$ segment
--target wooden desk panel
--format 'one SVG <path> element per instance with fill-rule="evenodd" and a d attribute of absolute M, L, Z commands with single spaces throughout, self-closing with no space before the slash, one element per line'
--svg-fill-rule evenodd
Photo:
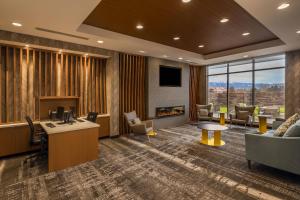
<path fill-rule="evenodd" d="M 49 172 L 52 171 L 64 169 L 73 166 L 90 161 L 97 159 L 99 154 L 98 147 L 98 134 L 99 128 L 92 128 L 90 129 L 85 129 L 74 131 L 48 135 L 48 168 Z"/>
<path fill-rule="evenodd" d="M 100 125 L 99 132 L 99 138 L 103 137 L 107 137 L 110 136 L 110 116 L 100 116 L 102 117 L 98 117 L 96 122 Z"/>

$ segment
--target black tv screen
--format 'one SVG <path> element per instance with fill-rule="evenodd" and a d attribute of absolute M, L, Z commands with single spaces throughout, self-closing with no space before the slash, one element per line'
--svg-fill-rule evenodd
<path fill-rule="evenodd" d="M 166 66 L 160 66 L 160 70 L 159 77 L 160 86 L 171 87 L 181 87 L 181 68 L 172 67 Z"/>

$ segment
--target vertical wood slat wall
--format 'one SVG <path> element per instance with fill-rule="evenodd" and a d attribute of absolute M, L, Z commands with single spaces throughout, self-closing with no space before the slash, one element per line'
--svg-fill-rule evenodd
<path fill-rule="evenodd" d="M 10 46 L 0 44 L 0 124 L 22 122 L 27 114 L 35 120 L 39 120 L 39 107 L 40 102 L 39 97 L 52 96 L 76 96 L 80 97 L 79 112 L 80 116 L 85 115 L 90 111 L 94 111 L 102 114 L 107 113 L 106 98 L 106 59 L 91 57 L 85 57 L 80 55 L 61 53 L 51 51 Z M 90 74 L 90 77 L 84 77 L 85 74 Z M 88 84 L 89 88 L 85 88 Z"/>
<path fill-rule="evenodd" d="M 146 120 L 146 78 L 147 62 L 147 58 L 143 56 L 132 55 L 120 53 L 119 57 L 119 61 L 120 95 L 120 112 L 119 114 L 120 134 L 124 134 L 129 133 L 129 129 L 126 121 L 124 117 L 124 112 L 130 112 L 135 110 L 138 116 L 142 120 Z"/>

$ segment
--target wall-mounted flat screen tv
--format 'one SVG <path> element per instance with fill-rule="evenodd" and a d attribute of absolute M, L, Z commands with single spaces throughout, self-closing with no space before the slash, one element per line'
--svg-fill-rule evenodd
<path fill-rule="evenodd" d="M 159 82 L 161 87 L 181 87 L 181 80 L 182 72 L 181 68 L 179 68 L 167 66 L 160 65 L 159 76 Z"/>

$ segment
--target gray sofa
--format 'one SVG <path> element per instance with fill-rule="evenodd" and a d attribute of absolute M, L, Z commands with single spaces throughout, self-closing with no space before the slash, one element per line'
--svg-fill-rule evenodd
<path fill-rule="evenodd" d="M 273 130 L 272 130 L 263 135 L 257 134 L 245 134 L 246 158 L 248 161 L 248 166 L 251 170 L 251 161 L 257 162 L 265 165 L 286 171 L 299 175 L 300 175 L 300 137 L 273 137 Z M 272 128 L 276 128 L 281 123 L 275 122 L 278 124 Z"/>

